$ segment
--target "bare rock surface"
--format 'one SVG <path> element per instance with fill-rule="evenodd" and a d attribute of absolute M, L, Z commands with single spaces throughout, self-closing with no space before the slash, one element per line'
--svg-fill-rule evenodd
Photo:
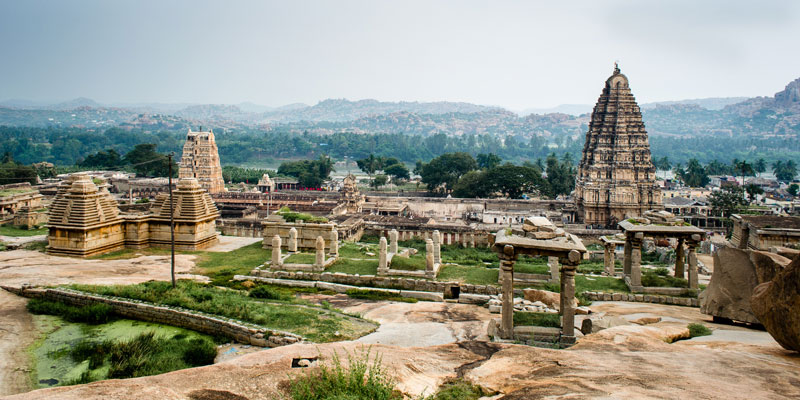
<path fill-rule="evenodd" d="M 751 306 L 755 314 L 767 330 L 781 346 L 787 349 L 800 352 L 800 257 L 796 257 L 790 265 L 775 274 L 771 280 L 761 284 L 756 287 L 751 298 Z"/>
<path fill-rule="evenodd" d="M 544 303 L 547 307 L 558 310 L 560 307 L 560 293 L 551 292 L 546 290 L 534 289 L 523 289 L 523 295 L 524 299 L 532 302 L 536 302 L 538 301 Z M 577 299 L 574 299 L 574 306 L 577 307 L 578 303 Z"/>
<path fill-rule="evenodd" d="M 26 348 L 37 338 L 31 334 L 35 331 L 32 318 L 25 307 L 28 300 L 0 289 L 0 362 L 4 367 L 0 368 L 0 396 L 18 393 L 30 390 L 31 386 Z"/>

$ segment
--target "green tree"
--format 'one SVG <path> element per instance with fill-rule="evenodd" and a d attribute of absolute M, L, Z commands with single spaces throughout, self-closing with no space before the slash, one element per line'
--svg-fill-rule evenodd
<path fill-rule="evenodd" d="M 744 197 L 744 189 L 738 186 L 728 185 L 719 190 L 713 192 L 709 197 L 709 202 L 714 212 L 723 217 L 729 217 L 733 214 L 743 209 L 748 204 Z"/>
<path fill-rule="evenodd" d="M 758 185 L 751 183 L 744 186 L 744 189 L 747 194 L 749 204 L 750 202 L 751 204 L 754 200 L 756 195 L 763 194 L 764 190 Z"/>
<path fill-rule="evenodd" d="M 383 168 L 384 173 L 391 176 L 396 180 L 404 180 L 410 178 L 409 170 L 403 164 L 399 163 L 395 163 Z"/>
<path fill-rule="evenodd" d="M 483 171 L 475 170 L 473 171 L 469 171 L 460 178 L 454 187 L 452 194 L 454 197 L 467 198 L 476 198 L 474 197 L 486 198 L 490 197 L 492 190 L 488 183 L 489 183 L 485 176 L 487 172 Z"/>
<path fill-rule="evenodd" d="M 576 171 L 574 166 L 571 161 L 571 157 L 567 152 L 560 162 L 555 154 L 551 153 L 545 161 L 547 178 L 546 194 L 551 198 L 555 198 L 560 195 L 568 195 L 574 188 Z"/>
<path fill-rule="evenodd" d="M 759 176 L 766 171 L 766 166 L 767 168 L 766 162 L 763 158 L 759 158 L 755 163 L 753 167 L 755 171 Z"/>
<path fill-rule="evenodd" d="M 735 174 L 742 177 L 742 186 L 744 185 L 744 181 L 746 176 L 752 176 L 755 174 L 754 170 L 753 165 L 749 163 L 745 160 L 740 161 L 736 159 L 732 163 L 732 168 Z"/>
<path fill-rule="evenodd" d="M 482 153 L 478 154 L 476 159 L 478 164 L 479 168 L 484 169 L 489 169 L 493 168 L 497 166 L 501 163 L 502 159 L 494 153 Z"/>
<path fill-rule="evenodd" d="M 145 143 L 136 145 L 132 150 L 125 155 L 123 161 L 130 166 L 137 174 L 147 176 L 167 176 L 169 169 L 169 162 L 167 156 L 156 152 L 156 144 Z M 173 159 L 173 176 L 177 176 L 178 168 L 177 164 Z"/>
<path fill-rule="evenodd" d="M 798 191 L 800 191 L 800 186 L 797 184 L 793 183 L 787 188 L 787 192 L 791 195 L 793 196 L 797 196 L 798 195 Z"/>
<path fill-rule="evenodd" d="M 773 165 L 773 170 L 774 174 L 779 181 L 787 182 L 791 182 L 797 174 L 797 165 L 794 160 L 790 160 L 786 162 L 780 161 L 776 161 Z"/>
<path fill-rule="evenodd" d="M 458 153 L 446 153 L 433 159 L 429 163 L 422 165 L 421 181 L 427 185 L 429 191 L 447 193 L 453 190 L 454 186 L 463 175 L 470 171 L 477 169 L 477 163 L 473 157 L 466 153 L 460 152 Z"/>
<path fill-rule="evenodd" d="M 377 175 L 372 179 L 371 184 L 371 186 L 376 189 L 384 185 L 388 182 L 388 178 L 386 175 L 380 174 L 381 175 Z"/>
<path fill-rule="evenodd" d="M 705 187 L 710 181 L 705 169 L 698 160 L 693 158 L 689 160 L 685 169 L 682 171 L 681 178 L 684 184 L 690 187 Z"/>
<path fill-rule="evenodd" d="M 672 167 L 672 165 L 670 161 L 667 156 L 664 156 L 663 158 L 657 159 L 654 166 L 658 169 L 656 170 L 665 171 L 669 171 Z"/>

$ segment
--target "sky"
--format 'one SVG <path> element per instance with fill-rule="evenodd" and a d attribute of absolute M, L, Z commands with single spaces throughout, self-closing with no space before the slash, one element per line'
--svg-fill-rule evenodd
<path fill-rule="evenodd" d="M 300 102 L 312 105 L 326 98 L 373 99 L 384 101 L 459 101 L 517 109 L 552 107 L 561 104 L 594 104 L 617 60 L 639 102 L 737 96 L 771 96 L 800 75 L 800 52 L 796 51 L 800 30 L 800 1 L 679 0 L 584 1 L 424 0 L 266 1 L 144 0 L 82 1 L 0 0 L 0 100 L 62 101 L 84 96 L 102 103 L 252 103 L 274 106 Z"/>

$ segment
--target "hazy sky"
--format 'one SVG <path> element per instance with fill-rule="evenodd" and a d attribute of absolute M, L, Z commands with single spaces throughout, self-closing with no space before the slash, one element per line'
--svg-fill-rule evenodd
<path fill-rule="evenodd" d="M 12 98 L 52 101 L 85 96 L 101 102 L 160 102 L 237 103 L 245 101 L 274 106 L 297 102 L 313 104 L 325 98 L 434 101 L 439 100 L 462 101 L 519 109 L 567 104 L 594 104 L 617 59 L 640 102 L 709 97 L 771 95 L 800 76 L 800 1 L 641 1 L 434 1 L 195 1 L 74 1 L 0 0 L 0 100 Z"/>

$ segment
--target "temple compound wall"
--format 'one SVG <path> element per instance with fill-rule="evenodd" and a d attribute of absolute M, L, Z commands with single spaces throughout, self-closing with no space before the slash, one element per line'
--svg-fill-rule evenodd
<path fill-rule="evenodd" d="M 731 218 L 733 222 L 733 227 L 731 241 L 735 247 L 742 249 L 751 249 L 768 251 L 772 247 L 792 247 L 800 244 L 800 217 L 775 216 L 757 215 L 742 215 L 734 214 Z"/>
<path fill-rule="evenodd" d="M 127 248 L 169 247 L 171 243 L 169 197 L 165 192 L 160 195 L 146 213 L 122 214 L 106 185 L 97 186 L 85 173 L 71 176 L 61 185 L 51 206 L 48 224 L 49 229 L 47 254 L 87 257 Z M 214 222 L 219 214 L 212 200 L 195 179 L 180 179 L 173 194 L 176 250 L 196 250 L 209 247 L 218 241 Z"/>
<path fill-rule="evenodd" d="M 218 151 L 213 131 L 203 132 L 194 132 L 190 129 L 183 149 L 183 153 L 180 161 L 179 176 L 180 179 L 191 178 L 196 178 L 201 187 L 209 193 L 218 193 L 226 191 L 224 184 Z"/>
<path fill-rule="evenodd" d="M 615 66 L 613 75 L 609 77 L 593 111 L 576 180 L 575 197 L 578 221 L 594 226 L 614 226 L 619 222 L 631 217 L 642 216 L 646 210 L 663 208 L 661 190 L 655 182 L 656 170 L 652 162 L 648 139 L 640 109 L 630 89 L 627 77 Z"/>
<path fill-rule="evenodd" d="M 303 250 L 315 250 L 317 237 L 330 238 L 336 226 L 334 223 L 305 223 L 301 221 L 293 222 L 286 222 L 280 215 L 274 214 L 267 218 L 262 224 L 263 248 L 272 248 L 272 238 L 277 235 L 281 238 L 282 248 L 286 248 L 288 252 L 293 252 Z M 330 249 L 330 241 L 325 239 L 325 249 Z"/>

